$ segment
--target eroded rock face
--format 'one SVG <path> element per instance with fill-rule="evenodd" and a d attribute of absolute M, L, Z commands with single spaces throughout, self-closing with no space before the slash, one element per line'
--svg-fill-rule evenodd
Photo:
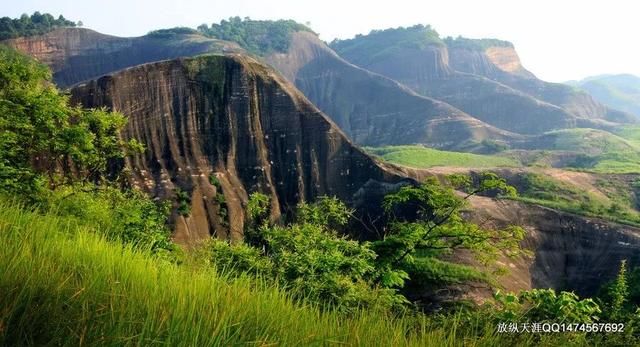
<path fill-rule="evenodd" d="M 124 38 L 101 34 L 92 30 L 81 28 L 61 28 L 43 35 L 7 40 L 3 42 L 49 66 L 53 72 L 54 81 L 61 87 L 67 87 L 74 84 L 128 67 L 150 62 L 200 54 L 210 52 L 238 52 L 243 51 L 236 44 L 219 40 L 209 39 L 199 35 L 189 34 L 176 34 L 167 36 L 153 35 L 130 38 Z"/>
<path fill-rule="evenodd" d="M 271 196 L 273 219 L 289 211 L 300 201 L 312 199 L 320 195 L 334 195 L 353 205 L 368 203 L 368 186 L 385 186 L 390 186 L 409 181 L 398 169 L 378 163 L 349 142 L 341 131 L 293 87 L 271 69 L 246 56 L 228 56 L 208 55 L 190 59 L 180 59 L 137 66 L 78 86 L 72 90 L 72 98 L 86 107 L 106 107 L 124 113 L 129 121 L 122 135 L 126 139 L 134 138 L 147 145 L 145 154 L 127 159 L 126 165 L 131 171 L 132 183 L 160 198 L 176 199 L 177 188 L 190 195 L 190 212 L 188 217 L 174 213 L 177 240 L 188 244 L 215 234 L 220 237 L 236 240 L 241 237 L 244 219 L 243 207 L 251 192 L 259 191 Z M 228 217 L 222 212 L 221 208 L 228 210 Z"/>
<path fill-rule="evenodd" d="M 463 148 L 470 143 L 488 139 L 509 141 L 520 136 L 487 124 L 444 102 L 418 95 L 394 81 L 351 64 L 340 57 L 312 33 L 306 32 L 292 33 L 292 41 L 287 53 L 278 53 L 265 57 L 266 61 L 277 69 L 292 82 L 315 104 L 335 121 L 356 143 L 373 146 L 423 143 L 431 147 L 444 148 Z M 423 70 L 428 76 L 447 74 L 441 71 L 442 67 L 435 63 Z M 412 70 L 407 77 L 415 76 Z"/>
<path fill-rule="evenodd" d="M 510 269 L 510 274 L 502 279 L 502 285 L 511 290 L 517 290 L 535 288 L 553 288 L 559 290 L 574 291 L 582 296 L 593 296 L 603 284 L 615 278 L 622 260 L 627 260 L 632 267 L 640 264 L 640 229 L 633 227 L 609 222 L 594 218 L 588 218 L 533 205 L 512 201 L 497 201 L 484 197 L 475 197 L 471 202 L 473 209 L 473 218 L 479 221 L 490 220 L 492 224 L 501 227 L 508 225 L 519 225 L 525 228 L 527 235 L 523 245 L 533 253 L 532 257 L 512 260 L 504 259 Z"/>
<path fill-rule="evenodd" d="M 580 119 L 596 120 L 625 123 L 632 123 L 637 121 L 629 114 L 611 109 L 593 99 L 590 95 L 584 92 L 563 84 L 546 82 L 536 78 L 534 74 L 525 69 L 521 63 L 517 53 L 513 46 L 507 47 L 488 47 L 484 49 L 479 49 L 455 47 L 448 47 L 451 67 L 458 71 L 483 76 L 521 91 L 541 100 L 560 107 Z"/>
<path fill-rule="evenodd" d="M 413 46 L 377 43 L 381 50 L 373 52 L 358 48 L 375 43 L 376 37 L 364 36 L 334 45 L 340 55 L 353 64 L 396 80 L 420 94 L 443 101 L 486 123 L 502 129 L 521 134 L 537 134 L 551 130 L 579 127 L 610 129 L 621 123 L 635 122 L 632 116 L 605 107 L 586 94 L 564 85 L 541 81 L 523 67 L 515 50 L 511 44 L 502 41 L 498 46 L 487 46 L 486 40 L 461 39 L 462 44 L 455 40 L 444 42 L 426 42 Z"/>

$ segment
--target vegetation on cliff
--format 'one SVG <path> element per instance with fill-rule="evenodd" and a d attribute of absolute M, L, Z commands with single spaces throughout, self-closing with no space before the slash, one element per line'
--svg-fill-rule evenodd
<path fill-rule="evenodd" d="M 393 28 L 382 30 L 372 30 L 369 34 L 365 35 L 358 34 L 354 38 L 342 40 L 336 39 L 330 43 L 331 48 L 339 54 L 343 56 L 351 56 L 350 52 L 356 52 L 359 57 L 368 57 L 368 61 L 373 61 L 379 56 L 383 56 L 398 49 L 404 48 L 413 49 L 423 49 L 431 45 L 444 45 L 439 35 L 430 25 L 423 25 L 419 24 L 414 26 Z M 358 64 L 366 66 L 366 61 L 359 60 Z"/>
<path fill-rule="evenodd" d="M 63 16 L 61 15 L 57 18 L 48 13 L 40 14 L 42 13 L 36 11 L 30 16 L 24 13 L 20 18 L 0 17 L 0 40 L 15 38 L 19 37 L 39 35 L 46 33 L 60 27 L 75 27 L 76 23 L 68 20 Z"/>
<path fill-rule="evenodd" d="M 482 51 L 492 47 L 505 47 L 512 48 L 514 47 L 511 42 L 497 39 L 472 39 L 459 36 L 455 38 L 449 36 L 443 39 L 444 43 L 451 48 L 456 48 L 474 50 L 478 50 Z"/>
<path fill-rule="evenodd" d="M 292 20 L 279 20 L 275 21 L 265 20 L 252 20 L 249 18 L 232 17 L 227 20 L 223 20 L 219 23 L 214 23 L 209 26 L 205 24 L 198 26 L 197 30 L 207 36 L 214 38 L 235 42 L 250 52 L 259 55 L 265 55 L 275 52 L 285 52 L 288 50 L 292 33 L 300 31 L 314 32 L 306 26 L 298 23 Z"/>

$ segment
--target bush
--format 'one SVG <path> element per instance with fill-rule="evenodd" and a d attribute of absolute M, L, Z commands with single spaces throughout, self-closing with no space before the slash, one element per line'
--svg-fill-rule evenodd
<path fill-rule="evenodd" d="M 349 210 L 338 199 L 325 197 L 319 199 L 316 203 L 299 205 L 296 221 L 288 226 L 276 226 L 267 224 L 268 199 L 265 195 L 254 193 L 249 200 L 248 213 L 254 232 L 244 234 L 248 245 L 230 245 L 224 242 L 217 241 L 208 246 L 212 262 L 219 267 L 228 268 L 241 273 L 255 273 L 291 291 L 299 298 L 303 298 L 334 307 L 340 310 L 349 311 L 361 306 L 378 307 L 393 307 L 405 302 L 404 298 L 391 289 L 376 287 L 377 271 L 374 265 L 376 255 L 370 248 L 368 243 L 363 243 L 341 236 L 329 226 L 334 225 L 344 225 L 348 219 Z"/>
<path fill-rule="evenodd" d="M 166 253 L 176 249 L 171 240 L 171 232 L 166 225 L 170 208 L 168 203 L 156 203 L 143 193 L 136 190 L 129 190 L 123 191 L 116 187 L 110 186 L 98 186 L 90 184 L 77 185 L 63 186 L 46 194 L 44 207 L 55 214 L 69 218 L 74 218 L 83 224 L 90 225 L 94 232 L 104 235 L 109 239 L 116 240 L 150 250 L 155 253 Z"/>
<path fill-rule="evenodd" d="M 598 316 L 602 311 L 596 302 L 591 299 L 581 299 L 572 292 L 563 292 L 557 293 L 552 289 L 534 289 L 529 291 L 522 291 L 518 295 L 509 293 L 505 294 L 498 291 L 494 296 L 498 307 L 496 313 L 496 317 L 503 322 L 541 322 L 564 323 L 590 323 L 599 320 Z"/>

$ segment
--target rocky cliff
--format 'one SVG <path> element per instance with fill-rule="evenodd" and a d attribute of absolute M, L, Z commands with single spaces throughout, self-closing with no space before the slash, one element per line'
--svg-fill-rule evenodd
<path fill-rule="evenodd" d="M 451 67 L 458 71 L 479 75 L 504 84 L 528 94 L 538 99 L 560 107 L 580 119 L 603 120 L 612 122 L 631 123 L 637 121 L 629 114 L 609 108 L 597 101 L 588 94 L 584 92 L 563 84 L 546 82 L 541 80 L 524 68 L 513 45 L 505 41 L 486 40 L 458 39 L 447 41 Z M 503 43 L 496 46 L 496 42 Z M 489 42 L 481 44 L 484 40 Z"/>
<path fill-rule="evenodd" d="M 273 219 L 292 209 L 298 202 L 322 195 L 334 195 L 357 207 L 372 202 L 369 193 L 378 194 L 393 185 L 407 180 L 398 169 L 378 163 L 350 143 L 339 129 L 292 86 L 271 69 L 246 56 L 229 56 L 207 55 L 201 57 L 152 63 L 127 69 L 75 87 L 72 91 L 72 98 L 86 107 L 106 107 L 124 113 L 129 119 L 122 136 L 127 139 L 134 138 L 147 145 L 146 153 L 127 159 L 126 165 L 131 172 L 131 182 L 159 198 L 172 198 L 175 206 L 188 205 L 188 212 L 181 215 L 174 211 L 175 239 L 188 244 L 215 234 L 221 238 L 240 239 L 244 220 L 243 206 L 251 192 L 259 191 L 271 196 Z"/>
<path fill-rule="evenodd" d="M 510 290 L 534 288 L 551 288 L 562 290 L 574 291 L 580 295 L 595 295 L 603 283 L 613 279 L 617 273 L 621 260 L 626 259 L 632 267 L 640 264 L 640 228 L 617 224 L 594 218 L 588 218 L 533 205 L 512 201 L 496 201 L 482 196 L 471 200 L 474 219 L 485 222 L 489 220 L 495 226 L 519 225 L 525 228 L 527 235 L 523 245 L 532 252 L 532 256 L 514 260 L 504 260 L 512 273 L 504 278 L 501 283 Z"/>
<path fill-rule="evenodd" d="M 124 38 L 106 35 L 85 28 L 61 28 L 43 35 L 7 40 L 2 42 L 24 53 L 32 56 L 52 69 L 55 82 L 61 87 L 67 87 L 73 84 L 93 78 L 128 67 L 150 62 L 200 54 L 210 52 L 238 52 L 243 50 L 238 45 L 229 42 L 211 39 L 195 34 L 152 34 L 140 37 Z"/>
<path fill-rule="evenodd" d="M 271 54 L 264 59 L 277 69 L 292 82 L 315 104 L 327 114 L 357 143 L 370 146 L 420 143 L 439 148 L 463 148 L 472 143 L 476 143 L 488 138 L 509 141 L 519 136 L 493 127 L 441 101 L 418 95 L 394 81 L 351 64 L 341 58 L 313 34 L 306 32 L 299 32 L 292 35 L 292 40 L 288 52 Z M 433 67 L 430 71 L 437 73 L 440 69 Z"/>
<path fill-rule="evenodd" d="M 413 27 L 387 30 L 333 43 L 332 47 L 345 59 L 368 70 L 376 72 L 398 81 L 420 94 L 444 101 L 460 109 L 479 120 L 505 130 L 525 134 L 535 134 L 551 130 L 576 127 L 611 128 L 619 122 L 632 122 L 632 118 L 621 112 L 610 110 L 596 102 L 585 93 L 581 93 L 563 85 L 544 82 L 539 80 L 523 67 L 512 45 L 508 42 L 493 40 L 448 39 L 444 41 L 416 33 L 429 32 L 429 28 Z M 386 35 L 396 35 L 395 41 L 387 42 Z"/>
<path fill-rule="evenodd" d="M 287 53 L 275 53 L 263 58 L 280 71 L 357 143 L 372 146 L 380 145 L 421 143 L 434 147 L 452 149 L 463 149 L 473 146 L 485 139 L 509 141 L 520 137 L 486 124 L 443 102 L 419 95 L 394 81 L 380 75 L 359 68 L 343 60 L 313 33 L 303 31 L 291 33 L 291 42 Z M 75 28 L 58 29 L 45 35 L 4 41 L 52 67 L 56 83 L 63 87 L 124 68 L 148 62 L 184 56 L 192 56 L 208 52 L 244 52 L 237 44 L 209 38 L 196 34 L 149 35 L 136 38 L 122 38 L 105 35 L 87 29 Z"/>

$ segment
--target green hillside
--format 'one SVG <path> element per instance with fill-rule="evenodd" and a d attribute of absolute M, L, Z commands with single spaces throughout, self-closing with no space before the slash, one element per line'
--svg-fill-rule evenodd
<path fill-rule="evenodd" d="M 481 155 L 468 153 L 444 151 L 418 146 L 388 146 L 375 148 L 370 147 L 365 149 L 370 153 L 378 156 L 387 161 L 401 165 L 418 168 L 426 168 L 440 166 L 463 167 L 485 168 L 494 167 L 516 167 L 521 166 L 519 162 L 512 158 L 493 155 Z"/>

